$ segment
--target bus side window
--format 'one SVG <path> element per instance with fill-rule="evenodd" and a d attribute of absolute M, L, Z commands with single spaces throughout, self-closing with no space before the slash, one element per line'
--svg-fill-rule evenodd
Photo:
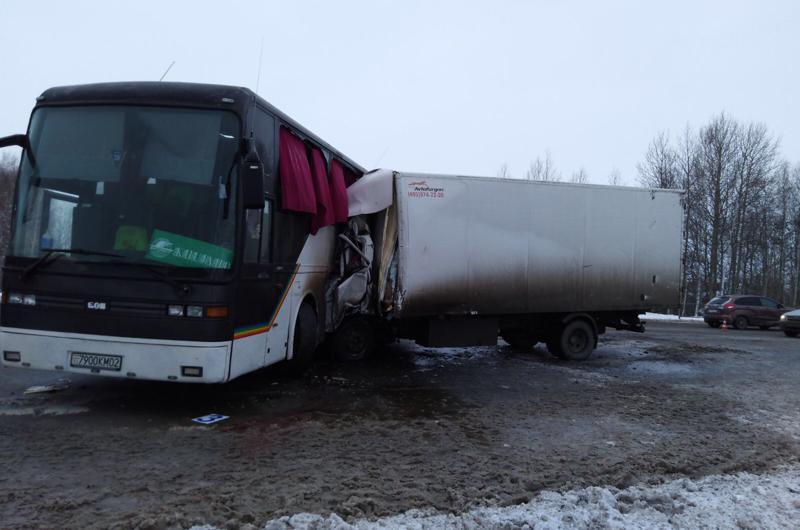
<path fill-rule="evenodd" d="M 263 210 L 250 209 L 246 210 L 245 226 L 246 231 L 245 236 L 244 263 L 258 263 L 265 264 L 271 262 L 271 252 L 270 248 L 271 238 L 271 224 L 272 201 L 266 198 Z"/>
<path fill-rule="evenodd" d="M 272 201 L 266 198 L 263 211 L 262 212 L 261 231 L 260 254 L 260 262 L 263 264 L 271 262 L 271 241 L 272 225 L 271 221 Z"/>
<path fill-rule="evenodd" d="M 244 253 L 243 257 L 245 263 L 258 263 L 259 259 L 259 251 L 262 227 L 262 210 L 248 209 L 245 212 L 245 230 Z"/>

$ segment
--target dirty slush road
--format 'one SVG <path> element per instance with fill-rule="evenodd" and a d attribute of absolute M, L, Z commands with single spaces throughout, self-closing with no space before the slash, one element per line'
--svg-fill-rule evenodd
<path fill-rule="evenodd" d="M 635 483 L 740 471 L 763 472 L 797 461 L 800 450 L 800 342 L 775 331 L 722 332 L 694 323 L 651 323 L 645 335 L 609 332 L 590 361 L 578 364 L 553 360 L 541 346 L 528 355 L 504 347 L 433 350 L 399 342 L 369 362 L 354 364 L 320 363 L 307 377 L 292 381 L 269 369 L 223 386 L 205 387 L 101 379 L 72 375 L 70 388 L 50 394 L 22 395 L 26 386 L 56 381 L 62 374 L 2 370 L 0 376 L 0 526 L 12 528 L 164 528 L 206 523 L 231 528 L 297 512 L 336 513 L 345 518 L 383 516 L 418 507 L 458 513 L 475 507 L 524 503 L 540 490 L 595 485 L 627 486 Z M 228 414 L 232 418 L 209 428 L 193 424 L 189 419 L 210 412 Z"/>

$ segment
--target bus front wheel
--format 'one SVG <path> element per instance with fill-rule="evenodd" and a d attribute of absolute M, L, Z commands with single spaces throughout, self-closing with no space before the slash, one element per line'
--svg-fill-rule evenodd
<path fill-rule="evenodd" d="M 373 327 L 368 319 L 362 316 L 355 316 L 347 319 L 341 324 L 334 334 L 332 343 L 334 356 L 337 360 L 344 361 L 355 361 L 365 359 L 371 354 L 374 349 L 376 340 Z"/>
<path fill-rule="evenodd" d="M 292 357 L 289 361 L 291 372 L 297 375 L 300 375 L 309 369 L 313 361 L 317 344 L 316 336 L 317 330 L 317 320 L 313 309 L 309 303 L 303 303 L 299 309 L 294 329 L 293 344 L 293 353 Z"/>

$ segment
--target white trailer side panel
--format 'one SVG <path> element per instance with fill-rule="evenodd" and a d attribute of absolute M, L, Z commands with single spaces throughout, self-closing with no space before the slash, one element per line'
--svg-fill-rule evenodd
<path fill-rule="evenodd" d="M 493 314 L 639 310 L 678 305 L 682 219 L 681 193 L 673 191 L 469 177 L 410 174 L 397 174 L 395 181 L 399 220 L 399 290 L 394 313 L 401 317 L 443 314 Z"/>

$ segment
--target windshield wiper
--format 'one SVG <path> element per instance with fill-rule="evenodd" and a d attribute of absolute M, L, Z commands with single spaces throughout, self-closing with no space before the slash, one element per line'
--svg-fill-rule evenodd
<path fill-rule="evenodd" d="M 39 258 L 33 263 L 24 269 L 20 276 L 20 281 L 24 280 L 39 268 L 49 265 L 67 254 L 92 255 L 112 257 L 122 257 L 122 255 L 98 251 L 75 248 L 70 249 L 48 249 L 46 253 Z"/>
<path fill-rule="evenodd" d="M 166 273 L 145 262 L 140 261 L 120 259 L 121 260 L 112 260 L 108 262 L 117 265 L 126 265 L 143 269 L 149 272 L 154 276 L 173 287 L 179 296 L 183 296 L 188 295 L 191 291 L 191 287 L 187 284 L 179 282 L 171 277 Z"/>

